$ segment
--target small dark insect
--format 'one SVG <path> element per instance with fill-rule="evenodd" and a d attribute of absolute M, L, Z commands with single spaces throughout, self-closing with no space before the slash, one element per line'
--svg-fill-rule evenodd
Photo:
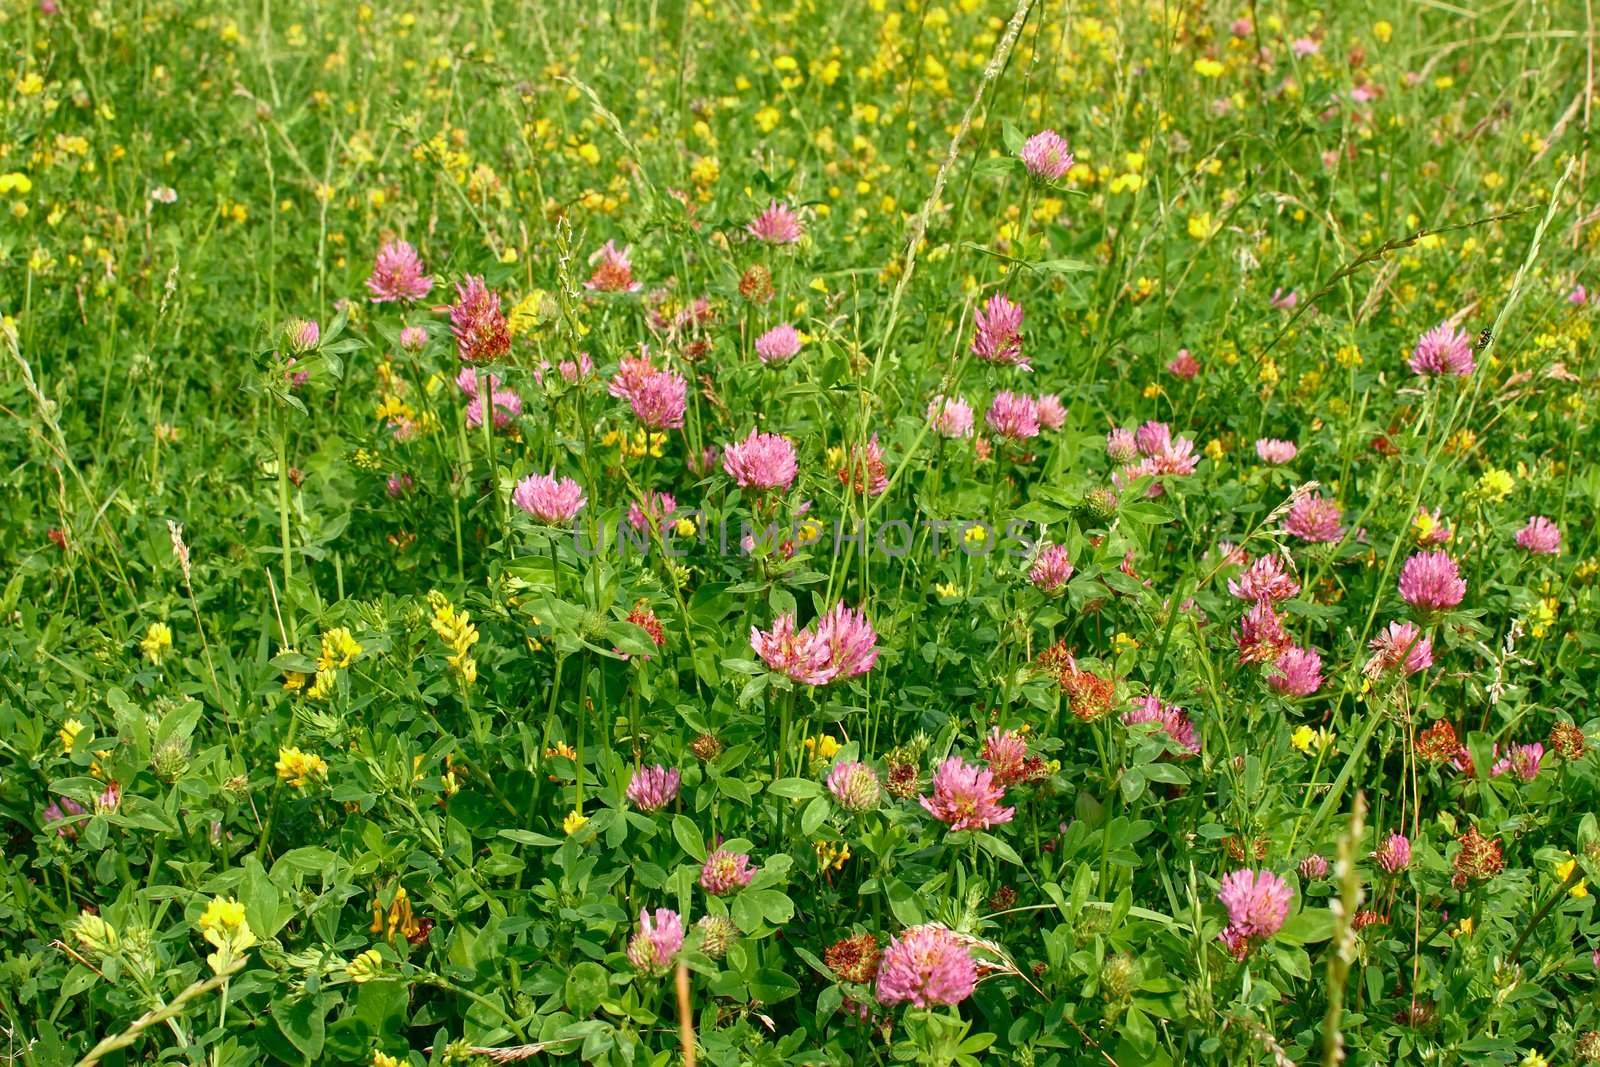
<path fill-rule="evenodd" d="M 1479 351 L 1486 349 L 1492 340 L 1492 331 L 1488 328 L 1484 328 L 1480 333 L 1476 342 L 1476 346 Z"/>

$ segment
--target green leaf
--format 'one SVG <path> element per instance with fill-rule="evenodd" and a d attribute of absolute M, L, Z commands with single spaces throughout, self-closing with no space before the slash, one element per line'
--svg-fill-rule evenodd
<path fill-rule="evenodd" d="M 1143 765 L 1140 769 L 1145 778 L 1150 781 L 1179 786 L 1188 785 L 1191 780 L 1185 771 L 1177 764 L 1162 762 L 1154 762 Z"/>
<path fill-rule="evenodd" d="M 816 832 L 827 819 L 832 809 L 828 796 L 820 795 L 812 799 L 805 809 L 801 821 L 801 832 L 808 837 Z"/>
<path fill-rule="evenodd" d="M 702 834 L 692 819 L 682 814 L 676 814 L 672 822 L 672 831 L 676 840 L 685 853 L 698 862 L 703 863 L 707 859 L 708 853 Z"/>
<path fill-rule="evenodd" d="M 909 926 L 920 925 L 925 919 L 914 891 L 903 882 L 897 879 L 891 879 L 886 883 L 885 891 L 892 914 L 904 925 Z"/>
<path fill-rule="evenodd" d="M 1055 258 L 1047 260 L 1036 261 L 1029 264 L 1031 269 L 1038 272 L 1050 274 L 1059 274 L 1093 272 L 1099 269 L 1096 264 L 1081 260 L 1065 258 Z"/>
<path fill-rule="evenodd" d="M 753 998 L 770 1005 L 787 999 L 799 992 L 799 983 L 782 970 L 770 968 L 762 968 L 752 977 L 749 984 Z"/>
<path fill-rule="evenodd" d="M 573 967 L 566 980 L 563 993 L 565 1006 L 577 1017 L 584 1018 L 593 1015 L 605 998 L 608 989 L 609 975 L 605 968 L 597 963 L 585 961 Z"/>
<path fill-rule="evenodd" d="M 979 832 L 974 835 L 981 849 L 998 859 L 1020 866 L 1024 863 L 1018 853 L 1008 844 L 1002 840 L 990 834 L 983 832 Z"/>
<path fill-rule="evenodd" d="M 280 1031 L 308 1061 L 314 1062 L 320 1057 L 325 1040 L 325 1017 L 327 1009 L 337 997 L 327 998 L 307 995 L 292 1001 L 274 1001 L 272 1005 L 272 1015 Z"/>
<path fill-rule="evenodd" d="M 808 779 L 796 778 L 783 778 L 773 781 L 768 787 L 768 792 L 776 796 L 792 799 L 807 799 L 820 796 L 824 790 L 821 784 Z"/>
<path fill-rule="evenodd" d="M 521 844 L 540 847 L 559 847 L 563 842 L 563 840 L 546 835 L 518 829 L 501 829 L 498 836 L 503 837 Z"/>
<path fill-rule="evenodd" d="M 1332 936 L 1333 918 L 1331 911 L 1325 908 L 1303 910 L 1289 919 L 1280 930 L 1277 937 L 1288 944 L 1296 945 L 1317 943 L 1328 940 Z"/>

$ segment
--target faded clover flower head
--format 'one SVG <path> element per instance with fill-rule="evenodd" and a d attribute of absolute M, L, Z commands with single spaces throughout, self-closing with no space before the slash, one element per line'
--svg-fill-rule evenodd
<path fill-rule="evenodd" d="M 589 263 L 595 268 L 589 280 L 584 283 L 585 288 L 591 291 L 608 293 L 635 292 L 643 288 L 642 284 L 633 277 L 630 255 L 631 248 L 618 248 L 613 240 L 607 240 L 603 246 L 590 256 Z"/>
<path fill-rule="evenodd" d="M 1432 642 L 1413 622 L 1392 622 L 1370 642 L 1369 647 L 1373 654 L 1362 670 L 1368 678 L 1376 678 L 1387 672 L 1399 671 L 1405 676 L 1413 675 L 1431 666 L 1434 660 Z"/>
<path fill-rule="evenodd" d="M 457 300 L 450 310 L 451 330 L 456 339 L 459 358 L 465 362 L 475 363 L 488 362 L 502 358 L 510 353 L 511 336 L 503 313 L 499 294 L 488 289 L 481 276 L 470 276 L 457 286 Z"/>

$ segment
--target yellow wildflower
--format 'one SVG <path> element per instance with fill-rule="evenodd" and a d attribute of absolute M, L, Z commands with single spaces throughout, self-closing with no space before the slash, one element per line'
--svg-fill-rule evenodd
<path fill-rule="evenodd" d="M 278 779 L 287 782 L 297 788 L 302 788 L 312 781 L 326 780 L 328 765 L 321 757 L 314 754 L 306 753 L 295 747 L 281 747 L 275 767 Z"/>
<path fill-rule="evenodd" d="M 345 969 L 347 977 L 356 984 L 364 984 L 380 976 L 384 959 L 376 949 L 368 949 L 358 955 L 347 964 Z"/>
<path fill-rule="evenodd" d="M 841 869 L 851 856 L 848 844 L 837 845 L 827 841 L 819 840 L 814 842 L 813 846 L 818 858 L 820 871 L 824 873 Z"/>
<path fill-rule="evenodd" d="M 314 700 L 325 700 L 333 693 L 337 683 L 337 672 L 331 669 L 317 671 L 312 685 L 306 692 L 307 697 Z"/>
<path fill-rule="evenodd" d="M 317 663 L 318 671 L 348 668 L 364 650 L 346 627 L 338 627 L 322 633 L 320 654 Z"/>
<path fill-rule="evenodd" d="M 64 751 L 70 752 L 83 728 L 83 724 L 75 718 L 70 718 L 63 723 L 58 732 L 58 737 Z"/>
<path fill-rule="evenodd" d="M 1558 880 L 1563 883 L 1572 875 L 1578 863 L 1574 857 L 1569 856 L 1567 860 L 1557 865 L 1554 873 Z M 1585 879 L 1579 879 L 1568 890 L 1569 895 L 1575 898 L 1583 898 L 1589 896 Z"/>
<path fill-rule="evenodd" d="M 838 741 L 830 735 L 823 734 L 812 737 L 807 737 L 804 741 L 804 746 L 807 752 L 809 760 L 813 762 L 827 762 L 835 756 L 841 747 Z"/>
<path fill-rule="evenodd" d="M 1515 483 L 1511 474 L 1503 469 L 1491 468 L 1482 475 L 1474 487 L 1474 492 L 1481 497 L 1492 502 L 1503 501 L 1513 490 Z"/>
<path fill-rule="evenodd" d="M 400 936 L 409 940 L 422 932 L 422 927 L 415 917 L 410 903 L 409 896 L 404 886 L 398 886 L 395 891 L 392 901 L 386 912 L 378 898 L 373 898 L 373 920 L 368 931 L 375 936 L 382 936 L 391 941 Z"/>
<path fill-rule="evenodd" d="M 217 896 L 210 901 L 196 922 L 196 927 L 203 933 L 232 933 L 247 924 L 244 906 L 234 898 Z"/>
<path fill-rule="evenodd" d="M 146 633 L 139 646 L 147 661 L 154 665 L 159 665 L 166 653 L 173 647 L 173 635 L 169 627 L 164 622 L 154 622 L 149 625 Z"/>
<path fill-rule="evenodd" d="M 470 653 L 479 636 L 477 629 L 470 622 L 468 613 L 456 610 L 444 596 L 436 591 L 431 591 L 427 596 L 433 611 L 432 628 L 452 653 L 446 659 L 452 671 L 460 677 L 465 685 L 471 686 L 477 678 L 477 663 Z"/>
<path fill-rule="evenodd" d="M 563 820 L 562 827 L 567 836 L 572 836 L 578 833 L 590 820 L 579 811 L 575 809 L 568 814 Z"/>

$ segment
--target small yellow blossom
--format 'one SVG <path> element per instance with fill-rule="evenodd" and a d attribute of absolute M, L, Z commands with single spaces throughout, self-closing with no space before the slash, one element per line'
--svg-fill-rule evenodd
<path fill-rule="evenodd" d="M 1554 873 L 1558 880 L 1563 883 L 1572 875 L 1577 865 L 1576 859 L 1570 856 L 1567 860 L 1557 865 Z M 1585 879 L 1579 879 L 1568 890 L 1569 895 L 1575 898 L 1583 898 L 1589 896 Z"/>
<path fill-rule="evenodd" d="M 328 772 L 328 764 L 318 755 L 306 753 L 295 747 L 281 747 L 275 767 L 278 780 L 287 782 L 297 788 L 303 788 L 311 782 L 325 780 Z"/>
<path fill-rule="evenodd" d="M 1206 78 L 1218 78 L 1226 71 L 1224 65 L 1216 60 L 1205 56 L 1194 61 L 1193 68 L 1196 73 Z"/>
<path fill-rule="evenodd" d="M 428 598 L 433 614 L 431 622 L 432 628 L 451 652 L 446 661 L 453 672 L 469 687 L 477 679 L 477 663 L 470 653 L 473 645 L 478 641 L 479 633 L 471 623 L 467 612 L 456 610 L 444 596 L 436 591 L 430 591 Z"/>
<path fill-rule="evenodd" d="M 376 949 L 368 949 L 358 955 L 347 964 L 345 969 L 347 977 L 356 984 L 364 984 L 377 978 L 382 974 L 383 958 Z"/>
<path fill-rule="evenodd" d="M 406 888 L 397 886 L 390 905 L 386 912 L 378 897 L 373 898 L 373 920 L 369 928 L 370 934 L 392 941 L 398 936 L 409 940 L 421 934 L 423 927 L 415 917 Z"/>
<path fill-rule="evenodd" d="M 567 836 L 572 836 L 578 833 L 589 821 L 588 817 L 584 816 L 581 811 L 574 809 L 563 820 L 562 827 Z"/>
<path fill-rule="evenodd" d="M 1478 496 L 1493 502 L 1503 501 L 1513 490 L 1515 482 L 1511 474 L 1503 469 L 1491 468 L 1482 475 L 1474 487 L 1474 491 Z"/>
<path fill-rule="evenodd" d="M 348 668 L 364 650 L 346 627 L 338 627 L 321 634 L 321 649 L 317 663 L 318 671 Z"/>
<path fill-rule="evenodd" d="M 814 842 L 813 846 L 818 858 L 820 871 L 824 873 L 841 869 L 851 856 L 850 850 L 847 844 L 836 845 L 827 841 L 819 840 Z"/>
<path fill-rule="evenodd" d="M 164 622 L 154 622 L 149 625 L 146 633 L 139 646 L 146 660 L 153 665 L 159 665 L 167 652 L 173 647 L 173 635 L 171 630 Z"/>
<path fill-rule="evenodd" d="M 1187 230 L 1190 237 L 1196 240 L 1205 240 L 1215 235 L 1220 229 L 1220 223 L 1215 222 L 1210 212 L 1203 212 L 1189 217 L 1187 223 Z"/>
<path fill-rule="evenodd" d="M 1392 24 L 1387 20 L 1380 19 L 1373 24 L 1372 31 L 1374 37 L 1381 43 L 1387 44 L 1392 39 L 1393 29 Z"/>
<path fill-rule="evenodd" d="M 313 683 L 306 691 L 307 697 L 313 700 L 324 700 L 331 696 L 337 684 L 338 675 L 336 671 L 331 669 L 316 671 Z"/>
<path fill-rule="evenodd" d="M 804 746 L 807 752 L 809 760 L 814 763 L 830 761 L 837 753 L 841 747 L 839 742 L 830 735 L 823 734 L 812 737 L 807 737 L 804 741 Z"/>
<path fill-rule="evenodd" d="M 64 751 L 70 752 L 83 728 L 83 724 L 75 718 L 70 718 L 63 723 L 58 732 L 58 737 Z"/>
<path fill-rule="evenodd" d="M 203 933 L 231 933 L 246 925 L 245 907 L 234 898 L 218 896 L 209 901 L 201 916 L 196 921 L 196 927 Z"/>
<path fill-rule="evenodd" d="M 0 194 L 14 194 L 20 196 L 28 194 L 32 188 L 32 181 L 25 173 L 17 172 L 12 172 L 0 175 Z"/>
<path fill-rule="evenodd" d="M 1301 724 L 1291 735 L 1291 743 L 1295 749 L 1303 754 L 1312 755 L 1332 748 L 1337 735 L 1326 729 L 1314 729 L 1308 725 Z"/>

